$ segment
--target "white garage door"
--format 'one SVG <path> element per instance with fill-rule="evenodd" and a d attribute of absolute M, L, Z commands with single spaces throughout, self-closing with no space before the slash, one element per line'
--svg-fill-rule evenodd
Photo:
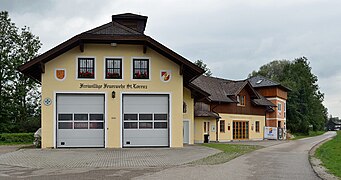
<path fill-rule="evenodd" d="M 124 95 L 123 98 L 123 147 L 150 146 L 169 146 L 169 112 L 168 108 L 169 100 L 168 95 Z"/>
<path fill-rule="evenodd" d="M 104 147 L 104 95 L 88 94 L 57 94 L 57 147 Z"/>

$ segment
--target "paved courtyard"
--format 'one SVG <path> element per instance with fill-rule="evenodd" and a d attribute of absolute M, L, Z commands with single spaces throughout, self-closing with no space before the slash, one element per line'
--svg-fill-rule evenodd
<path fill-rule="evenodd" d="M 146 148 L 116 149 L 101 149 L 95 148 L 81 149 L 20 149 L 20 150 L 0 155 L 0 164 L 5 165 L 33 168 L 87 168 L 116 167 L 156 167 L 180 165 L 191 162 L 219 152 L 218 150 L 196 145 L 191 146 L 186 146 L 183 148 Z"/>

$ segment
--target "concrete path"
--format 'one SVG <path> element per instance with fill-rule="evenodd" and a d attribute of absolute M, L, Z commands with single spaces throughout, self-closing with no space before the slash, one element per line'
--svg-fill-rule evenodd
<path fill-rule="evenodd" d="M 1 145 L 0 148 L 0 155 L 15 151 L 16 151 L 21 148 L 31 146 L 33 145 Z"/>
<path fill-rule="evenodd" d="M 294 141 L 291 141 L 255 151 L 237 158 L 221 165 L 203 166 L 183 166 L 166 169 L 162 171 L 147 175 L 138 177 L 135 179 L 178 179 L 233 179 L 231 180 L 239 179 L 287 179 L 296 180 L 308 179 L 310 180 L 319 179 L 313 171 L 308 160 L 308 152 L 313 146 L 323 140 L 336 135 L 336 132 L 328 132 L 323 135 Z"/>
<path fill-rule="evenodd" d="M 194 161 L 219 152 L 219 150 L 196 145 L 191 146 L 186 146 L 183 148 L 142 148 L 120 149 L 100 149 L 96 148 L 90 149 L 84 149 L 80 148 L 76 149 L 21 149 L 17 151 L 0 155 L 0 164 L 4 165 L 25 167 L 32 168 L 91 168 L 114 167 L 158 167 L 180 165 Z"/>

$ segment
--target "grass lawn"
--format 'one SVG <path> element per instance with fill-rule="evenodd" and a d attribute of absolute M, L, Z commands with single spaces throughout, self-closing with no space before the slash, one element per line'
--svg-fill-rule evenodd
<path fill-rule="evenodd" d="M 325 133 L 325 131 L 310 131 L 308 135 L 307 134 L 297 133 L 294 134 L 295 138 L 293 138 L 290 140 L 295 140 L 304 138 L 316 136 L 321 135 Z"/>
<path fill-rule="evenodd" d="M 341 131 L 337 131 L 337 136 L 335 137 L 331 140 L 325 143 L 318 148 L 315 153 L 315 156 L 320 159 L 325 167 L 332 173 L 337 176 L 341 178 Z"/>
<path fill-rule="evenodd" d="M 203 144 L 203 146 L 204 146 L 217 149 L 222 151 L 222 152 L 215 154 L 199 160 L 195 161 L 194 161 L 190 164 L 203 165 L 208 165 L 221 164 L 229 161 L 237 157 L 252 151 L 262 148 L 262 146 L 244 145 L 231 144 L 217 143 L 209 143 L 207 144 Z"/>

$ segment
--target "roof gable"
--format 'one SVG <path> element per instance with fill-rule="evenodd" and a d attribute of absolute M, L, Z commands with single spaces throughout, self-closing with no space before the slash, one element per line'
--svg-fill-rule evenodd
<path fill-rule="evenodd" d="M 237 103 L 236 99 L 235 97 L 245 88 L 253 99 L 251 100 L 253 101 L 255 105 L 270 106 L 275 106 L 275 105 L 262 96 L 256 91 L 255 90 L 249 82 L 248 80 L 236 81 L 229 80 L 213 77 L 209 77 L 202 75 L 190 83 L 196 86 L 209 94 L 208 98 L 212 101 L 227 103 Z"/>
<path fill-rule="evenodd" d="M 105 44 L 115 43 L 122 44 L 131 44 L 142 45 L 144 48 L 144 52 L 147 48 L 151 48 L 157 52 L 178 64 L 181 70 L 181 74 L 184 78 L 185 87 L 196 77 L 204 73 L 204 70 L 200 68 L 185 58 L 143 33 L 144 30 L 143 23 L 147 21 L 147 17 L 145 16 L 136 15 L 129 13 L 125 14 L 115 15 L 112 17 L 113 21 L 77 35 L 35 58 L 20 66 L 19 70 L 23 73 L 39 82 L 41 81 L 41 74 L 44 73 L 44 64 L 73 48 L 79 46 L 81 53 L 84 49 L 84 44 L 88 43 Z M 135 20 L 138 21 L 136 29 L 124 25 L 130 23 Z"/>

